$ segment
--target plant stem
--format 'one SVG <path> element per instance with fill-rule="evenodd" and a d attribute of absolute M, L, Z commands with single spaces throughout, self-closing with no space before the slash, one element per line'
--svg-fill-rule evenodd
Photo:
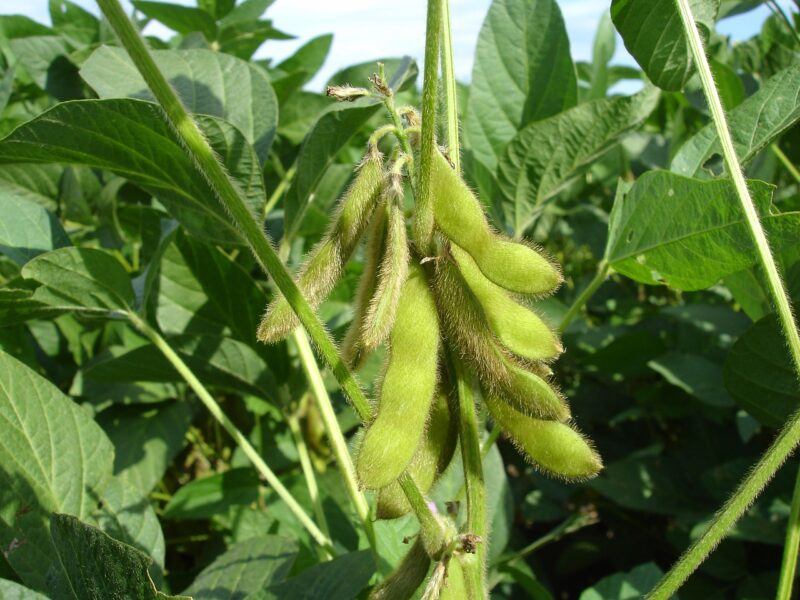
<path fill-rule="evenodd" d="M 523 558 L 549 543 L 557 541 L 567 535 L 583 528 L 598 522 L 597 516 L 593 515 L 578 513 L 570 516 L 553 529 L 543 536 L 535 540 L 527 546 L 520 550 L 514 553 L 499 559 L 493 564 L 498 565 L 515 561 Z"/>
<path fill-rule="evenodd" d="M 496 422 L 492 428 L 488 436 L 481 446 L 481 455 L 483 459 L 485 459 L 492 447 L 496 442 L 502 432 L 501 428 Z"/>
<path fill-rule="evenodd" d="M 262 212 L 265 219 L 266 217 L 275 206 L 281 198 L 284 192 L 291 182 L 296 174 L 297 166 L 296 161 L 284 175 L 270 197 L 265 204 Z"/>
<path fill-rule="evenodd" d="M 783 330 L 788 342 L 795 369 L 800 373 L 800 338 L 792 315 L 790 303 L 752 200 L 734 148 L 723 108 L 688 0 L 676 0 L 682 22 L 701 81 L 721 145 L 727 169 L 732 179 L 745 214 L 761 265 L 764 270 Z M 800 412 L 795 412 L 767 451 L 729 499 L 704 533 L 681 557 L 650 594 L 650 598 L 669 598 L 696 569 L 741 516 L 800 441 Z"/>
<path fill-rule="evenodd" d="M 464 567 L 467 589 L 472 591 L 469 598 L 485 598 L 485 583 L 484 579 L 487 541 L 486 516 L 486 494 L 479 434 L 472 387 L 469 375 L 458 357 L 453 355 L 452 360 L 457 381 L 459 414 L 459 436 L 467 499 L 467 517 L 466 528 L 468 532 L 480 537 L 474 557 L 465 556 L 462 565 Z"/>
<path fill-rule="evenodd" d="M 284 486 L 243 434 L 228 417 L 217 402 L 200 381 L 161 335 L 143 320 L 133 313 L 128 313 L 129 321 L 154 344 L 186 382 L 216 420 L 221 424 L 262 476 L 284 502 L 317 543 L 329 552 L 333 552 L 331 540 L 308 516 L 293 496 Z"/>
<path fill-rule="evenodd" d="M 559 332 L 563 333 L 575 317 L 582 309 L 588 301 L 606 280 L 611 270 L 608 264 L 605 260 L 601 260 L 598 264 L 596 273 L 593 278 L 574 301 L 565 314 L 558 328 Z"/>
<path fill-rule="evenodd" d="M 783 165 L 789 172 L 793 177 L 797 183 L 800 183 L 800 170 L 792 164 L 792 163 L 783 151 L 779 147 L 776 142 L 771 145 L 772 151 L 777 157 Z"/>
<path fill-rule="evenodd" d="M 795 577 L 798 558 L 798 547 L 800 543 L 800 469 L 798 469 L 792 500 L 790 514 L 788 520 L 778 588 L 775 600 L 792 600 L 792 590 Z"/>
<path fill-rule="evenodd" d="M 377 552 L 374 530 L 370 514 L 370 508 L 363 493 L 359 489 L 355 469 L 351 459 L 347 444 L 340 427 L 329 396 L 326 389 L 312 349 L 305 332 L 299 327 L 293 334 L 302 365 L 310 385 L 313 396 L 316 400 L 321 417 L 349 496 L 358 516 L 364 527 L 370 546 Z"/>
<path fill-rule="evenodd" d="M 441 44 L 442 76 L 444 91 L 447 132 L 447 145 L 450 159 L 456 172 L 461 173 L 458 110 L 457 87 L 454 71 L 454 52 L 452 43 L 449 0 L 442 0 L 442 24 L 441 29 L 442 35 Z"/>
<path fill-rule="evenodd" d="M 422 116 L 418 176 L 418 192 L 416 198 L 414 221 L 414 238 L 418 251 L 424 255 L 430 247 L 434 226 L 431 193 L 431 185 L 432 163 L 435 150 L 435 132 L 437 107 L 439 52 L 442 24 L 442 0 L 428 0 L 423 88 L 422 93 Z"/>

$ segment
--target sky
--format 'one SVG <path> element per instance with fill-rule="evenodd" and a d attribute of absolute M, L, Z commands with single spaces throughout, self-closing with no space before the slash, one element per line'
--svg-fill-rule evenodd
<path fill-rule="evenodd" d="M 424 53 L 425 0 L 406 0 L 396 3 L 382 0 L 278 0 L 266 12 L 265 17 L 273 20 L 274 26 L 298 37 L 287 41 L 269 41 L 259 50 L 258 57 L 268 57 L 279 60 L 290 55 L 301 45 L 317 35 L 334 33 L 334 40 L 326 64 L 308 87 L 319 90 L 331 75 L 343 67 L 373 59 L 409 54 L 420 62 Z M 459 80 L 466 82 L 470 79 L 473 56 L 479 31 L 491 0 L 450 0 L 456 75 Z M 567 26 L 573 59 L 586 61 L 590 58 L 594 32 L 601 15 L 607 10 L 611 0 L 558 0 Z M 770 11 L 763 6 L 746 14 L 721 21 L 717 27 L 720 32 L 737 40 L 745 39 L 755 34 Z M 27 15 L 41 22 L 49 23 L 48 0 L 0 0 L 0 13 L 7 14 L 15 13 Z M 614 62 L 621 64 L 633 64 L 619 40 Z M 147 33 L 167 37 L 171 33 L 157 23 L 147 28 Z M 72 0 L 94 13 L 98 12 L 94 0 Z M 172 0 L 176 3 L 194 5 L 196 0 Z M 780 3 L 786 8 L 791 0 L 785 0 Z M 123 4 L 129 9 L 129 1 L 123 0 Z"/>

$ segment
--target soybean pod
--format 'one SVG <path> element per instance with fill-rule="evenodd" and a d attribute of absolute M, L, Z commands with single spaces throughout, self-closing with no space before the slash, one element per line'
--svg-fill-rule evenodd
<path fill-rule="evenodd" d="M 431 561 L 420 538 L 417 538 L 397 567 L 386 579 L 373 590 L 369 596 L 369 600 L 409 600 L 424 581 L 430 569 Z"/>

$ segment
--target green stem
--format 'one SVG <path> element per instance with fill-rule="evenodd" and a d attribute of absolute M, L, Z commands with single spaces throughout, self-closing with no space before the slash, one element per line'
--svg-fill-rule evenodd
<path fill-rule="evenodd" d="M 459 424 L 459 435 L 467 498 L 467 512 L 466 531 L 480 537 L 475 556 L 465 556 L 462 563 L 468 588 L 471 592 L 469 598 L 485 598 L 485 570 L 487 536 L 486 495 L 478 425 L 470 376 L 457 356 L 452 356 L 452 360 L 458 388 Z"/>
<path fill-rule="evenodd" d="M 512 562 L 526 557 L 540 548 L 550 543 L 557 541 L 567 535 L 590 525 L 597 523 L 598 520 L 596 515 L 583 514 L 573 514 L 545 535 L 535 540 L 527 546 L 516 552 L 498 559 L 494 565 L 499 565 Z"/>
<path fill-rule="evenodd" d="M 457 86 L 454 71 L 454 52 L 452 43 L 449 0 L 442 0 L 442 41 L 441 57 L 442 63 L 442 77 L 444 90 L 445 108 L 447 130 L 447 145 L 450 159 L 456 172 L 461 172 L 460 163 L 460 149 L 457 92 Z"/>
<path fill-rule="evenodd" d="M 278 202 L 296 174 L 297 166 L 296 161 L 284 175 L 279 183 L 265 204 L 262 212 L 265 219 Z"/>
<path fill-rule="evenodd" d="M 246 437 L 231 421 L 213 397 L 179 356 L 159 333 L 135 314 L 129 312 L 128 317 L 132 324 L 155 345 L 185 381 L 211 414 L 225 429 L 235 442 L 240 447 L 259 473 L 275 491 L 316 542 L 328 551 L 333 552 L 331 539 L 308 517 L 304 510 L 264 461 Z"/>
<path fill-rule="evenodd" d="M 682 22 L 693 56 L 721 145 L 727 169 L 732 179 L 749 227 L 757 252 L 759 261 L 766 275 L 771 294 L 787 341 L 796 370 L 800 373 L 800 338 L 793 317 L 789 300 L 745 181 L 734 147 L 723 108 L 688 0 L 676 0 Z M 650 598 L 669 598 L 697 568 L 728 532 L 795 448 L 800 440 L 800 412 L 796 412 L 791 417 L 774 442 L 715 517 L 707 530 L 682 556 L 650 594 Z"/>
<path fill-rule="evenodd" d="M 789 172 L 793 177 L 797 183 L 800 183 L 800 172 L 789 159 L 786 155 L 779 147 L 776 142 L 771 145 L 772 151 L 777 157 L 783 165 Z"/>
<path fill-rule="evenodd" d="M 310 385 L 313 397 L 316 399 L 318 408 L 341 474 L 344 480 L 346 489 L 357 514 L 363 525 L 372 550 L 377 551 L 374 529 L 370 515 L 370 508 L 364 495 L 359 489 L 354 466 L 344 437 L 340 427 L 310 344 L 304 331 L 299 328 L 294 331 L 293 336 L 298 349 L 300 360 Z"/>
<path fill-rule="evenodd" d="M 420 138 L 420 155 L 418 171 L 418 192 L 416 198 L 414 222 L 414 239 L 419 252 L 426 254 L 430 248 L 434 226 L 431 193 L 431 183 L 432 165 L 435 149 L 435 132 L 437 107 L 439 52 L 442 24 L 442 0 L 428 0 L 423 88 L 422 93 L 422 118 Z"/>
<path fill-rule="evenodd" d="M 488 436 L 481 446 L 481 455 L 484 460 L 496 442 L 502 432 L 502 428 L 495 422 Z"/>
<path fill-rule="evenodd" d="M 793 493 L 790 514 L 788 520 L 778 588 L 775 600 L 792 600 L 792 590 L 795 578 L 798 558 L 798 548 L 800 544 L 800 468 L 797 475 Z"/>
<path fill-rule="evenodd" d="M 331 537 L 324 511 L 322 505 L 315 473 L 297 415 L 293 413 L 286 416 L 287 423 L 294 440 L 296 446 L 301 467 L 312 504 L 314 508 L 315 517 L 322 532 L 329 538 Z M 333 557 L 324 549 L 321 549 L 322 559 L 327 560 Z"/>
<path fill-rule="evenodd" d="M 569 308 L 563 317 L 558 329 L 560 332 L 564 332 L 575 317 L 583 308 L 588 301 L 606 280 L 611 270 L 611 268 L 605 260 L 601 260 L 598 264 L 596 274 L 590 282 L 582 291 Z"/>

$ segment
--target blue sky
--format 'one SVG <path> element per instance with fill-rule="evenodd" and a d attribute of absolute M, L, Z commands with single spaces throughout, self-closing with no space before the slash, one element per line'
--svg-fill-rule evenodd
<path fill-rule="evenodd" d="M 297 36 L 296 40 L 267 42 L 258 55 L 280 59 L 289 55 L 300 45 L 315 36 L 326 33 L 334 33 L 333 47 L 324 68 L 311 84 L 312 88 L 320 88 L 330 75 L 342 67 L 380 57 L 409 54 L 421 61 L 424 46 L 425 0 L 406 0 L 402 3 L 393 3 L 377 0 L 277 0 L 266 13 L 278 28 Z M 469 80 L 478 32 L 491 0 L 451 0 L 451 9 L 457 78 L 464 81 Z M 590 57 L 594 31 L 601 14 L 608 9 L 610 1 L 596 0 L 558 0 L 568 28 L 573 58 L 584 61 Z M 744 15 L 724 20 L 717 26 L 720 31 L 737 39 L 744 39 L 754 34 L 770 11 L 763 6 Z M 0 7 L 2 14 L 22 13 L 42 22 L 48 22 L 48 0 L 3 0 Z M 632 59 L 627 55 L 622 44 L 618 42 L 615 63 L 630 63 Z M 96 13 L 97 9 L 94 0 L 72 0 Z M 156 25 L 149 28 L 148 33 L 168 36 L 168 31 Z M 195 0 L 179 0 L 181 4 L 195 5 Z M 780 3 L 788 7 L 789 0 Z M 129 8 L 127 0 L 122 1 Z"/>

